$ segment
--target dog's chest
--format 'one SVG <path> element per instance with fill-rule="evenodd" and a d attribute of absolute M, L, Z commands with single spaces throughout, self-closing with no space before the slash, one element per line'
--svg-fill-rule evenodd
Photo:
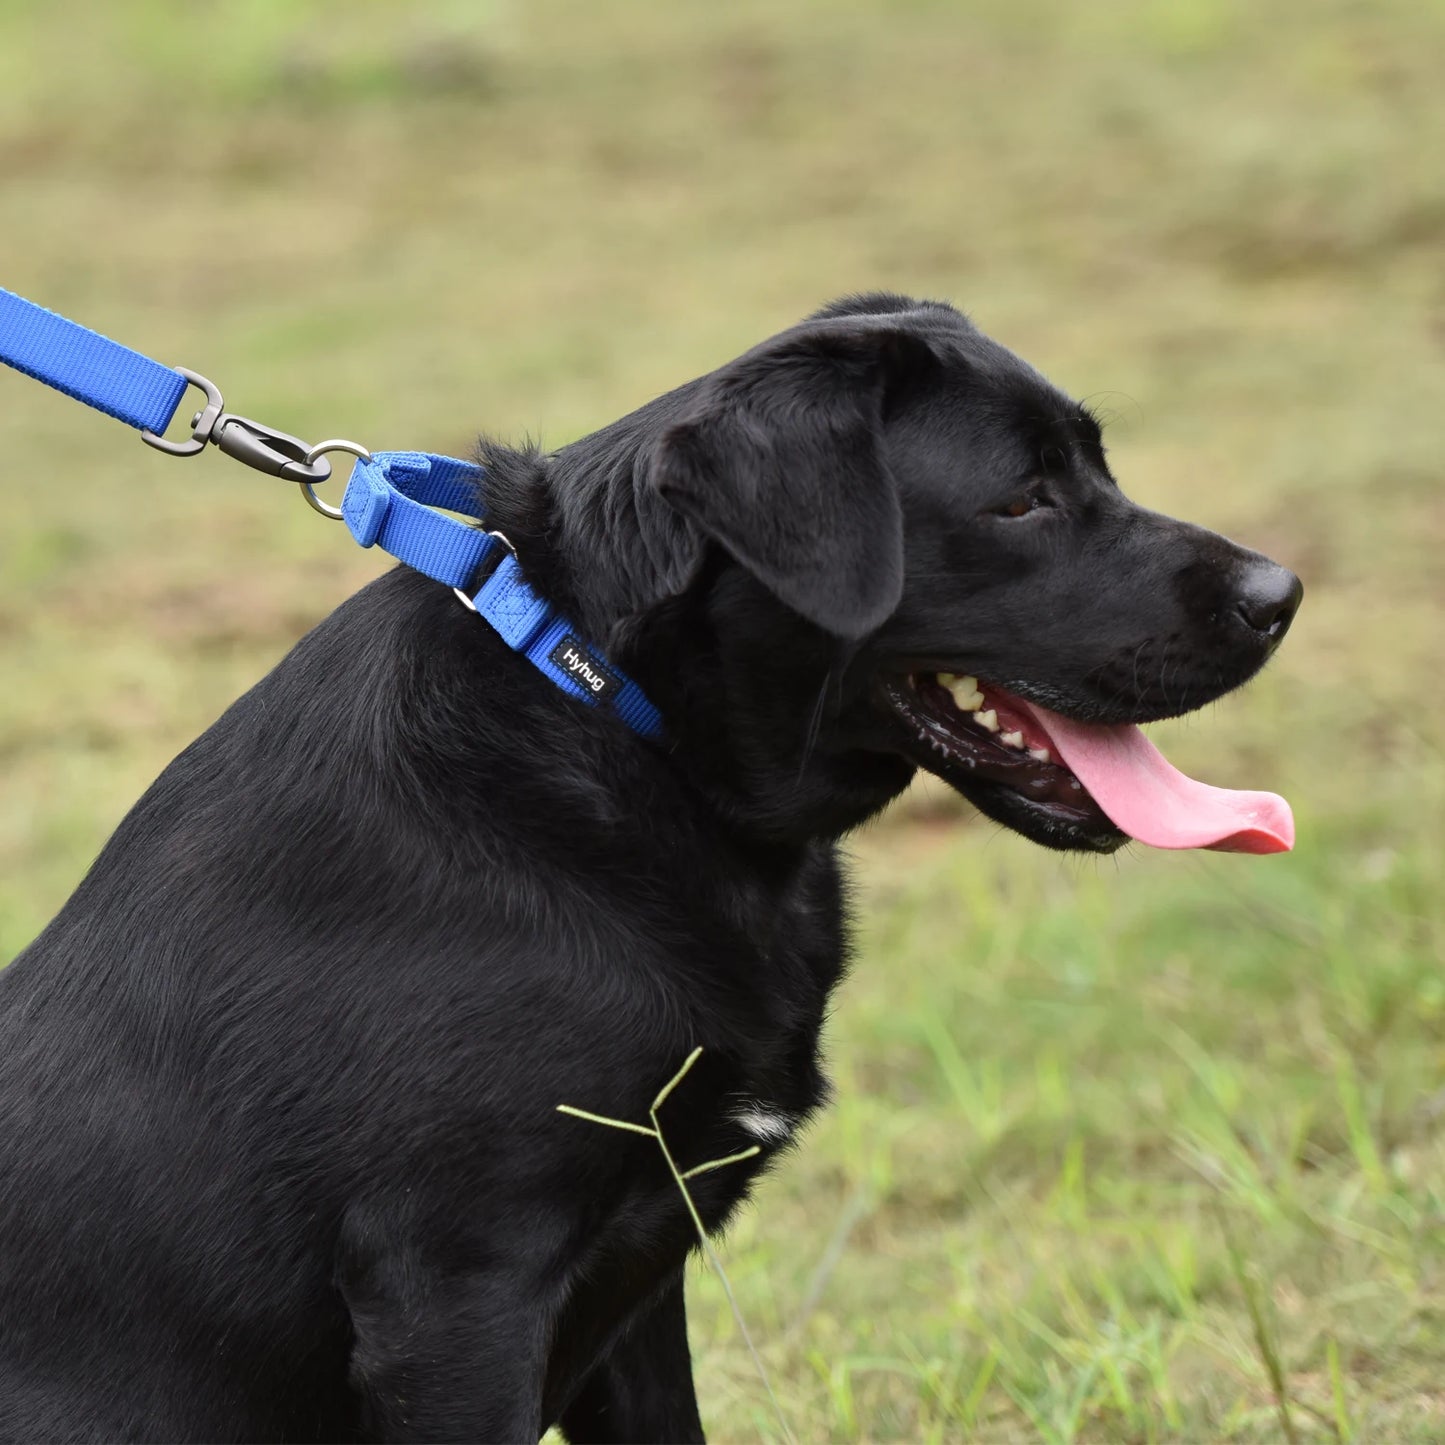
<path fill-rule="evenodd" d="M 705 1195 L 723 1215 L 738 1200 L 757 1171 L 793 1142 L 805 1121 L 826 1098 L 827 1088 L 820 1061 L 819 1037 L 829 998 L 843 970 L 845 945 L 836 872 L 831 857 L 801 872 L 788 889 L 735 898 L 734 928 L 712 933 L 712 948 L 722 939 L 728 956 L 711 964 L 709 984 L 689 1000 L 695 1035 L 687 1042 L 704 1050 L 661 1112 L 660 1122 L 689 1168 L 742 1153 L 748 1158 L 698 1179 Z"/>
<path fill-rule="evenodd" d="M 789 1142 L 799 1121 L 795 1116 L 773 1104 L 770 1100 L 743 1096 L 732 1107 L 729 1117 L 745 1134 L 764 1145 L 776 1146 Z"/>
<path fill-rule="evenodd" d="M 733 891 L 727 925 L 699 932 L 700 955 L 718 950 L 690 1003 L 700 1046 L 713 1045 L 725 1066 L 717 1112 L 729 1127 L 764 1145 L 785 1143 L 802 1117 L 820 1101 L 822 1085 L 818 1069 L 818 1039 L 828 1002 L 843 970 L 845 945 L 839 881 L 831 854 L 812 859 L 783 887 L 761 885 Z"/>

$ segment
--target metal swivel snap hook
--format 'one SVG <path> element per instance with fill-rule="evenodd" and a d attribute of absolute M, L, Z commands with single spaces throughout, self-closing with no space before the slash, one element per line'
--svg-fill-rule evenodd
<path fill-rule="evenodd" d="M 216 445 L 221 452 L 263 473 L 299 484 L 310 507 L 329 519 L 341 519 L 342 512 L 317 498 L 313 486 L 330 478 L 333 469 L 325 453 L 343 451 L 369 462 L 370 451 L 356 443 L 337 438 L 312 446 L 301 439 L 245 417 L 225 411 L 223 398 L 218 386 L 203 376 L 184 368 L 175 368 L 186 380 L 204 392 L 207 404 L 192 418 L 192 436 L 184 442 L 172 442 L 147 429 L 140 433 L 146 443 L 171 455 L 188 456 L 198 454 L 209 443 Z"/>
<path fill-rule="evenodd" d="M 333 468 L 324 456 L 314 455 L 311 447 L 300 439 L 238 415 L 222 413 L 215 421 L 209 440 L 224 453 L 263 473 L 298 483 L 310 484 L 327 480 Z"/>

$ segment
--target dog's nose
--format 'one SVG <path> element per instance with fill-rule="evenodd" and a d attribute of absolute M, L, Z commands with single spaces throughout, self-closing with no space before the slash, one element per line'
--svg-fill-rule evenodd
<path fill-rule="evenodd" d="M 1237 611 L 1247 625 L 1275 646 L 1281 641 L 1289 628 L 1302 600 L 1303 588 L 1300 579 L 1287 569 L 1267 559 L 1261 558 L 1249 564 L 1242 577 L 1237 596 Z"/>

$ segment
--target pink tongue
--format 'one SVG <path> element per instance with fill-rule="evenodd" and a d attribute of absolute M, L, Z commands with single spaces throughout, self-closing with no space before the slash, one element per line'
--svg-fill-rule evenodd
<path fill-rule="evenodd" d="M 1065 762 L 1116 826 L 1140 842 L 1164 849 L 1206 848 L 1223 851 L 1264 854 L 1291 850 L 1294 842 L 1294 821 L 1287 801 L 1271 793 L 1214 788 L 1179 773 L 1136 726 L 1081 724 L 1031 703 L 1023 705 L 1034 714 Z"/>

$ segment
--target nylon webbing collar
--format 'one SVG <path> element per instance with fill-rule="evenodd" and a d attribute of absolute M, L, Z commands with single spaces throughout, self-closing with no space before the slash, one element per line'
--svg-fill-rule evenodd
<path fill-rule="evenodd" d="M 356 541 L 364 547 L 378 545 L 418 571 L 457 590 L 511 648 L 521 654 L 565 692 L 594 706 L 607 708 L 643 736 L 656 737 L 661 734 L 661 717 L 636 683 L 587 648 L 573 625 L 530 587 L 508 542 L 497 533 L 485 532 L 441 514 L 433 508 L 476 515 L 480 503 L 483 469 L 455 459 L 417 452 L 378 453 L 355 464 L 342 504 L 343 518 Z"/>
<path fill-rule="evenodd" d="M 194 372 L 170 368 L 0 288 L 0 361 L 141 431 L 147 443 L 176 455 L 194 455 L 210 443 L 251 467 L 300 484 L 310 504 L 324 515 L 342 520 L 362 547 L 377 546 L 424 575 L 450 587 L 512 647 L 570 697 L 612 713 L 643 737 L 661 736 L 661 717 L 636 683 L 587 647 L 577 629 L 528 584 L 507 540 L 444 512 L 477 518 L 482 512 L 483 469 L 457 459 L 417 452 L 371 453 L 351 442 L 327 441 L 312 447 L 296 438 L 225 411 L 219 388 Z M 338 450 L 358 456 L 339 511 L 316 498 L 313 485 L 331 476 L 327 454 Z M 207 402 L 193 419 L 191 439 L 177 443 L 163 438 L 189 385 L 200 387 Z"/>

